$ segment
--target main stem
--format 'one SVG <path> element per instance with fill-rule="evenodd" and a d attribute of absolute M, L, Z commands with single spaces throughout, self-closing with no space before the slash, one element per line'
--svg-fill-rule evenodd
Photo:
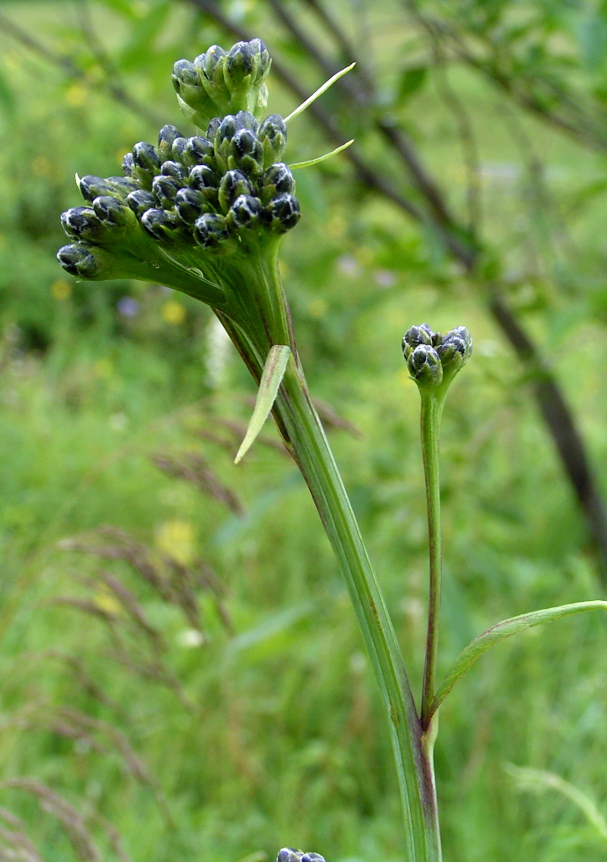
<path fill-rule="evenodd" d="M 440 491 L 439 470 L 439 431 L 444 399 L 433 390 L 420 387 L 421 403 L 421 437 L 427 508 L 429 551 L 429 598 L 425 664 L 422 694 L 421 721 L 424 732 L 428 730 L 435 690 L 440 616 L 442 567 Z"/>
<path fill-rule="evenodd" d="M 288 344 L 293 352 L 272 412 L 278 426 L 309 488 L 342 571 L 380 690 L 391 733 L 405 821 L 404 856 L 406 862 L 441 862 L 441 850 L 432 766 L 396 636 L 372 568 L 349 500 L 319 418 L 310 398 L 298 358 L 287 307 L 275 260 L 258 259 L 250 271 L 255 283 L 247 285 L 251 302 L 247 302 L 247 317 L 240 325 L 223 315 L 219 316 L 254 377 L 258 380 L 269 349 L 274 344 Z M 234 284 L 234 297 L 243 296 L 243 284 Z"/>

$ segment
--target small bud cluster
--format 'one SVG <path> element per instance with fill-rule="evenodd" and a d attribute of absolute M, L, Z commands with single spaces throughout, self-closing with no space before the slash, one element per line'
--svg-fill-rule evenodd
<path fill-rule="evenodd" d="M 196 244 L 211 252 L 228 253 L 262 233 L 283 234 L 296 225 L 300 217 L 299 203 L 294 195 L 295 183 L 288 166 L 280 161 L 286 145 L 286 126 L 281 116 L 271 115 L 260 123 L 246 110 L 210 121 L 205 136 L 184 137 L 173 125 L 161 128 L 157 147 L 145 142 L 138 143 L 125 157 L 123 164 L 124 177 L 83 177 L 78 184 L 88 206 L 73 208 L 62 214 L 62 224 L 66 233 L 76 244 L 65 246 L 58 253 L 59 262 L 70 274 L 91 279 L 96 274 L 95 247 L 111 246 L 114 251 L 129 250 L 129 240 L 136 240 L 137 222 L 151 238 L 176 246 Z"/>
<path fill-rule="evenodd" d="M 305 852 L 291 848 L 282 848 L 277 855 L 277 862 L 325 862 L 324 857 L 317 853 L 313 852 Z"/>
<path fill-rule="evenodd" d="M 451 379 L 461 368 L 471 355 L 473 343 L 468 330 L 462 326 L 456 327 L 444 336 L 431 330 L 427 323 L 409 328 L 402 341 L 403 352 L 411 376 L 418 384 L 428 387 L 435 387 L 442 383 L 444 379 Z"/>
<path fill-rule="evenodd" d="M 267 104 L 267 88 L 264 82 L 270 70 L 271 59 L 265 44 L 259 39 L 254 39 L 249 42 L 238 42 L 227 52 L 215 44 L 192 62 L 180 60 L 174 64 L 172 80 L 182 112 L 202 130 L 213 117 L 236 113 L 242 110 L 248 111 L 257 117 L 263 112 Z"/>

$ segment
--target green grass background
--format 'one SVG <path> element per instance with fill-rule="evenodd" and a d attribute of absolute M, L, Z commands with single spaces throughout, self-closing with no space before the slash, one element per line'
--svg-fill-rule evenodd
<path fill-rule="evenodd" d="M 95 87 L 102 76 L 84 43 L 72 3 L 28 1 L 0 3 L 1 13 L 84 68 L 86 81 L 74 80 L 0 31 L 0 553 L 0 805 L 21 817 L 46 862 L 79 857 L 56 816 L 24 791 L 1 781 L 33 776 L 80 810 L 103 860 L 118 858 L 96 814 L 114 827 L 133 861 L 271 859 L 281 845 L 317 850 L 333 862 L 399 859 L 400 812 L 385 726 L 347 596 L 315 511 L 293 465 L 275 450 L 261 444 L 235 469 L 236 434 L 227 448 L 200 435 L 228 436 L 223 419 L 246 423 L 254 390 L 231 347 L 219 344 L 207 309 L 157 286 L 132 283 L 76 284 L 56 265 L 60 210 L 79 204 L 73 174 L 119 174 L 121 157 L 137 140 L 154 140 L 156 130 Z M 452 389 L 444 419 L 442 451 L 445 564 L 442 667 L 477 633 L 500 619 L 530 610 L 605 595 L 579 512 L 530 396 L 529 380 L 486 315 L 481 298 L 430 238 L 376 198 L 348 193 L 349 169 L 339 159 L 325 169 L 297 174 L 304 219 L 284 244 L 284 276 L 311 389 L 360 431 L 331 430 L 331 439 L 399 635 L 415 690 L 420 689 L 426 596 L 425 513 L 418 436 L 418 397 L 400 356 L 400 338 L 410 325 L 427 321 L 435 330 L 465 324 L 475 339 L 475 355 Z M 445 859 L 451 862 L 577 862 L 607 858 L 607 840 L 571 800 L 535 779 L 524 789 L 507 765 L 547 770 L 569 781 L 607 816 L 606 621 L 595 613 L 512 639 L 484 657 L 443 706 L 436 759 Z M 453 79 L 471 114 L 480 147 L 486 234 L 511 276 L 510 302 L 545 348 L 580 423 L 603 488 L 606 462 L 605 197 L 588 191 L 604 179 L 605 160 L 516 113 L 544 166 L 552 208 L 536 202 L 498 96 L 470 73 L 458 71 Z M 222 35 L 183 4 L 119 1 L 91 5 L 92 18 L 130 90 L 170 122 L 181 125 L 168 78 L 173 60 L 194 56 Z M 185 615 L 159 597 L 123 562 L 65 551 L 59 542 L 113 524 L 159 555 L 168 554 L 190 567 L 203 558 L 225 587 L 232 630 L 226 631 L 210 593 L 199 592 L 207 644 L 197 644 Z M 457 207 L 464 198 L 464 178 L 455 130 L 430 80 L 402 110 L 427 161 Z M 201 454 L 244 504 L 244 516 L 155 467 L 151 455 Z M 129 587 L 167 645 L 161 662 L 178 686 L 140 672 L 149 655 L 147 643 L 97 576 L 108 571 Z M 396 3 L 377 6 L 371 24 L 392 59 L 409 35 Z M 98 618 L 55 602 L 65 596 L 84 598 L 111 615 L 137 667 L 119 662 L 110 629 Z M 330 148 L 303 118 L 290 129 L 289 159 L 296 162 Z M 249 3 L 240 11 L 278 51 L 289 49 L 260 3 Z M 154 779 L 141 781 L 117 741 L 118 728 Z M 271 110 L 289 112 L 293 100 L 271 79 Z M 97 722 L 74 739 L 69 709 Z M 310 89 L 317 85 L 303 58 L 291 53 Z M 137 300 L 135 316 L 121 314 L 124 297 Z M 533 280 L 524 271 L 532 254 L 540 261 Z M 380 63 L 389 90 L 392 69 Z"/>

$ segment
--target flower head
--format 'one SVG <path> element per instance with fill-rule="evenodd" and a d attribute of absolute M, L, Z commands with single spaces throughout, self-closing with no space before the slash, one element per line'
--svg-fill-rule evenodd
<path fill-rule="evenodd" d="M 173 81 L 181 108 L 201 131 L 188 137 L 172 124 L 161 127 L 157 145 L 140 141 L 123 159 L 123 176 L 104 178 L 88 175 L 77 180 L 85 205 L 69 209 L 60 217 L 70 243 L 59 250 L 58 261 L 74 277 L 97 280 L 125 277 L 161 282 L 194 295 L 216 308 L 226 306 L 220 259 L 239 258 L 271 248 L 274 254 L 280 237 L 296 225 L 301 215 L 291 171 L 282 160 L 287 138 L 286 125 L 280 116 L 272 115 L 260 120 L 267 101 L 266 79 L 272 62 L 266 47 L 260 39 L 235 44 L 229 51 L 213 45 L 191 63 L 183 59 L 174 64 Z"/>
<path fill-rule="evenodd" d="M 432 331 L 428 324 L 410 327 L 402 341 L 403 353 L 411 376 L 421 388 L 435 389 L 441 386 L 446 389 L 455 375 L 460 370 L 471 355 L 473 343 L 468 330 L 462 325 L 451 330 L 443 337 L 440 333 Z"/>

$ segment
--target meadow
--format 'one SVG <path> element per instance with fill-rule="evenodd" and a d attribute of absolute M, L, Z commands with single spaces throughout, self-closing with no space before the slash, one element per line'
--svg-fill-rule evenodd
<path fill-rule="evenodd" d="M 80 283 L 61 271 L 54 254 L 65 241 L 58 214 L 80 202 L 73 174 L 119 175 L 123 155 L 139 140 L 154 141 L 163 122 L 185 128 L 169 80 L 174 61 L 235 40 L 200 4 L 162 0 L 2 0 L 0 9 L 0 860 L 86 860 L 271 862 L 280 846 L 312 848 L 332 862 L 400 859 L 401 817 L 388 735 L 352 609 L 308 491 L 270 423 L 240 465 L 233 464 L 256 389 L 208 308 L 163 286 L 132 281 Z M 407 4 L 391 1 L 368 8 L 345 0 L 335 5 L 380 82 L 372 113 L 348 111 L 343 93 L 329 91 L 322 102 L 378 173 L 423 208 L 423 199 L 371 125 L 382 111 L 406 131 L 455 212 L 473 211 L 482 263 L 473 273 L 453 257 L 431 219 L 418 223 L 357 176 L 345 155 L 296 173 L 303 220 L 282 244 L 282 268 L 302 358 L 389 607 L 416 693 L 421 686 L 426 596 L 426 519 L 418 428 L 420 402 L 401 355 L 401 338 L 409 326 L 427 321 L 435 330 L 466 325 L 474 338 L 474 355 L 453 386 L 442 426 L 442 483 L 445 571 L 441 661 L 446 665 L 469 640 L 496 621 L 535 608 L 606 597 L 606 568 L 534 396 L 538 367 L 517 357 L 489 310 L 495 288 L 544 355 L 582 434 L 597 487 L 606 494 L 607 424 L 605 242 L 606 152 L 587 135 L 567 135 L 557 124 L 513 101 L 470 65 L 440 66 Z M 607 854 L 606 619 L 594 612 L 533 630 L 488 652 L 442 707 L 436 766 L 445 859 L 454 862 L 597 862 Z M 489 4 L 500 19 L 484 27 L 528 26 L 526 39 L 549 46 L 539 60 L 527 45 L 530 68 L 552 71 L 550 52 L 561 61 L 572 103 L 589 117 L 607 93 L 607 26 L 604 11 L 530 2 Z M 223 3 L 223 14 L 265 41 L 309 92 L 324 80 L 274 7 L 258 1 Z M 335 146 L 306 114 L 289 127 L 288 161 L 309 159 Z M 325 52 L 332 47 L 310 3 L 283 4 Z M 283 80 L 270 75 L 270 110 L 286 115 L 298 103 Z M 449 14 L 439 2 L 419 4 L 427 15 Z M 521 60 L 519 74 L 531 94 L 530 70 Z M 473 24 L 481 5 L 461 1 Z"/>

